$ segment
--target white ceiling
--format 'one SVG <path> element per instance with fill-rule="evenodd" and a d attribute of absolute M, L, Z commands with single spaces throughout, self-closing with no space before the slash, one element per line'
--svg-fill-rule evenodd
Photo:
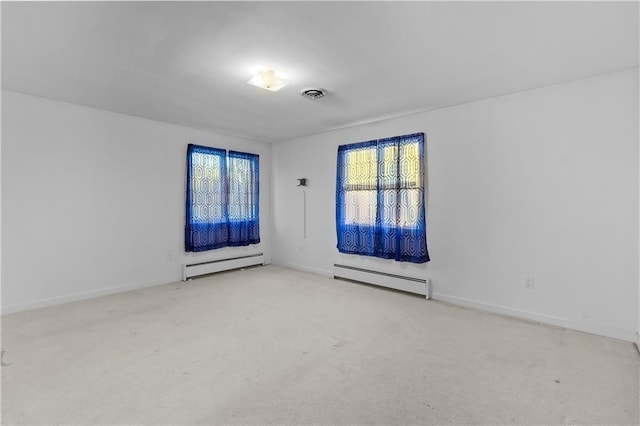
<path fill-rule="evenodd" d="M 638 66 L 638 3 L 588 2 L 313 2 L 2 2 L 2 89 L 30 94 L 162 121 L 268 141 L 279 141 L 402 114 L 457 104 Z M 288 75 L 290 84 L 276 94 L 246 84 L 253 66 L 269 66 Z M 299 89 L 310 86 L 326 88 L 331 95 L 314 102 L 299 96 Z"/>

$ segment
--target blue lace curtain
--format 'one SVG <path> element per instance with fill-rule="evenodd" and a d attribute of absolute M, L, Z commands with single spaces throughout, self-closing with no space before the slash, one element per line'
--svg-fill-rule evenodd
<path fill-rule="evenodd" d="M 229 246 L 242 246 L 260 243 L 259 230 L 259 179 L 259 167 L 258 156 L 253 154 L 229 151 L 228 156 L 229 181 L 228 192 L 228 208 Z"/>
<path fill-rule="evenodd" d="M 429 261 L 426 238 L 424 194 L 424 133 L 414 134 L 338 146 L 336 200 L 337 248 L 342 253 L 364 255 L 416 263 L 423 263 Z"/>
<path fill-rule="evenodd" d="M 190 252 L 205 251 L 227 246 L 243 246 L 259 243 L 259 211 L 258 207 L 259 191 L 259 159 L 257 155 L 237 152 L 189 144 L 187 154 L 186 205 L 185 251 Z"/>

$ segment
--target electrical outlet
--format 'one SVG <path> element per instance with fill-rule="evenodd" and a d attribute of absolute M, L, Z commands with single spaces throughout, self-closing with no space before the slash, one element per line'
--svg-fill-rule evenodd
<path fill-rule="evenodd" d="M 172 251 L 168 251 L 167 254 L 167 261 L 169 262 L 173 261 L 174 255 L 173 257 L 173 253 Z"/>
<path fill-rule="evenodd" d="M 524 283 L 524 287 L 528 289 L 534 289 L 534 280 L 533 276 L 526 276 L 525 279 Z"/>

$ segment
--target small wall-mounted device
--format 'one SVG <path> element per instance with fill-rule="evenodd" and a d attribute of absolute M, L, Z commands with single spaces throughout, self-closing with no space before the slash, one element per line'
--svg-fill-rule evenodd
<path fill-rule="evenodd" d="M 307 179 L 305 178 L 300 178 L 296 180 L 298 181 L 297 186 L 306 186 L 307 184 Z"/>

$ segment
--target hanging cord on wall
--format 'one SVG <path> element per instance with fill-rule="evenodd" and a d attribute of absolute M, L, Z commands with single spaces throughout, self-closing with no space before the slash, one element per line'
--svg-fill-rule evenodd
<path fill-rule="evenodd" d="M 303 212 L 303 239 L 306 239 L 306 228 L 307 230 L 306 223 L 306 219 L 307 215 L 306 208 L 306 191 L 303 190 L 302 192 Z"/>
<path fill-rule="evenodd" d="M 303 214 L 303 239 L 306 239 L 306 233 L 307 229 L 306 224 L 306 219 L 307 215 L 306 208 L 306 192 L 304 189 L 302 192 Z M 305 178 L 301 178 L 297 179 L 297 186 L 302 187 L 308 186 L 307 185 L 307 179 Z"/>

